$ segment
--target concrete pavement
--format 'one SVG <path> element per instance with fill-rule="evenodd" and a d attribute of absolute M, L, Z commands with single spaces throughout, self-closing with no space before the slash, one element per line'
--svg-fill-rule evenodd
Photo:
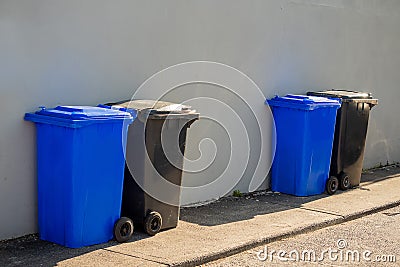
<path fill-rule="evenodd" d="M 235 255 L 205 264 L 205 266 L 222 267 L 239 266 L 243 267 L 264 266 L 300 266 L 304 267 L 313 266 L 385 266 L 392 267 L 400 265 L 400 231 L 399 227 L 400 221 L 400 205 L 396 207 L 346 222 L 303 234 L 297 235 L 264 245 L 258 247 Z"/>
<path fill-rule="evenodd" d="M 162 232 L 153 237 L 149 237 L 142 233 L 136 232 L 133 239 L 128 243 L 120 244 L 113 242 L 81 249 L 68 249 L 39 240 L 34 236 L 0 243 L 0 266 L 8 266 L 28 265 L 33 266 L 176 266 L 188 266 L 197 265 L 245 251 L 252 248 L 284 238 L 352 220 L 373 213 L 399 205 L 400 167 L 390 167 L 372 171 L 363 175 L 363 182 L 359 188 L 337 193 L 333 196 L 323 195 L 308 197 L 296 197 L 282 194 L 262 192 L 239 198 L 228 197 L 211 204 L 202 207 L 182 209 L 179 225 L 176 229 Z"/>

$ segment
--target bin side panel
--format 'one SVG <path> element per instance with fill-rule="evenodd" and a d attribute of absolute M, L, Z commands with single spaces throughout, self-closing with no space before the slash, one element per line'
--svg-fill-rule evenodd
<path fill-rule="evenodd" d="M 341 153 L 339 152 L 343 149 L 344 145 L 344 133 L 346 130 L 346 123 L 347 105 L 343 105 L 343 102 L 341 108 L 338 109 L 337 114 L 335 126 L 334 140 L 333 145 L 332 151 L 330 171 L 330 175 L 334 176 L 338 176 L 338 175 L 343 169 L 342 164 Z"/>
<path fill-rule="evenodd" d="M 123 180 L 124 160 L 124 146 L 122 122 L 111 123 L 95 124 L 76 131 L 73 142 L 74 152 L 73 157 L 72 192 L 71 190 L 72 199 L 70 205 L 71 216 L 69 225 L 67 225 L 68 235 L 67 246 L 76 247 L 89 245 L 106 242 L 113 238 L 113 226 L 120 216 Z"/>
<path fill-rule="evenodd" d="M 304 115 L 305 111 L 290 109 L 279 107 L 273 107 L 273 113 L 275 121 L 277 136 L 276 150 L 272 168 L 271 187 L 273 191 L 276 191 L 289 194 L 296 194 L 298 188 L 296 188 L 296 180 L 298 179 L 302 180 L 303 175 L 301 168 L 303 164 L 302 160 L 303 158 L 302 143 L 304 128 Z"/>
<path fill-rule="evenodd" d="M 308 129 L 308 134 L 305 140 L 307 140 L 310 150 L 308 154 L 310 158 L 309 171 L 309 178 L 308 176 L 306 195 L 312 195 L 324 193 L 326 182 L 329 177 L 330 166 L 332 150 L 336 117 L 336 108 L 321 108 L 309 113 Z"/>
<path fill-rule="evenodd" d="M 295 179 L 295 191 L 293 194 L 297 196 L 306 196 L 312 194 L 319 194 L 314 192 L 315 182 L 313 181 L 313 177 L 310 176 L 312 171 L 313 154 L 315 149 L 313 143 L 311 134 L 315 133 L 315 126 L 312 122 L 313 117 L 311 115 L 314 113 L 310 111 L 303 111 L 299 114 L 301 115 L 299 122 L 300 123 L 297 127 L 298 131 L 297 133 L 299 140 L 298 139 L 300 149 L 297 156 L 299 159 L 295 162 L 299 165 L 295 167 L 298 169 Z"/>
<path fill-rule="evenodd" d="M 144 140 L 144 123 L 137 118 L 129 127 L 126 154 L 127 152 L 126 161 L 125 172 L 122 207 L 121 215 L 132 219 L 136 223 L 142 223 L 145 216 L 144 207 L 144 190 L 138 185 L 143 183 L 145 167 L 145 158 L 144 156 L 146 152 Z"/>

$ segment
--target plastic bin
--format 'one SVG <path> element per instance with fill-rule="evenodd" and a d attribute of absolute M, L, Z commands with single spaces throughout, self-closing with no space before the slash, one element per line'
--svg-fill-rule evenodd
<path fill-rule="evenodd" d="M 199 118 L 199 114 L 187 106 L 162 101 L 144 100 L 134 100 L 105 104 L 115 108 L 137 113 L 138 117 L 130 126 L 128 131 L 127 152 L 122 208 L 122 215 L 131 218 L 135 223 L 142 224 L 146 233 L 153 236 L 161 230 L 176 227 L 179 219 L 180 199 L 180 189 L 182 177 L 183 158 L 186 140 L 187 130 L 193 122 Z M 147 188 L 159 188 L 164 185 L 160 178 L 179 186 L 168 190 L 164 195 L 167 201 L 159 200 L 157 196 L 152 196 L 151 192 L 147 192 L 143 186 Z M 165 149 L 173 157 L 166 157 Z"/>
<path fill-rule="evenodd" d="M 43 109 L 35 113 L 25 113 L 25 120 L 35 122 L 37 130 L 37 164 L 38 186 L 38 214 L 39 234 L 41 239 L 69 247 L 74 248 L 106 242 L 113 238 L 113 227 L 120 217 L 121 207 L 125 149 L 127 128 L 133 119 L 129 113 L 96 107 L 76 106 L 59 106 L 53 109 Z"/>
<path fill-rule="evenodd" d="M 331 161 L 330 174 L 339 178 L 339 185 L 342 190 L 352 187 L 358 186 L 360 183 L 362 170 L 369 117 L 370 110 L 378 104 L 378 100 L 373 98 L 370 93 L 365 93 L 353 91 L 341 90 L 330 90 L 319 92 L 309 92 L 308 95 L 320 96 L 332 98 L 337 98 L 341 99 L 342 104 L 337 114 L 334 142 Z"/>
<path fill-rule="evenodd" d="M 329 166 L 333 141 L 335 120 L 337 110 L 340 106 L 338 101 L 325 98 L 297 95 L 288 95 L 284 97 L 275 97 L 265 102 L 272 108 L 276 129 L 276 150 L 271 173 L 271 186 L 273 191 L 280 192 L 297 196 L 306 196 L 319 194 L 323 193 L 327 185 L 327 191 L 331 194 L 335 192 L 338 185 L 337 181 L 328 180 L 329 176 Z"/>

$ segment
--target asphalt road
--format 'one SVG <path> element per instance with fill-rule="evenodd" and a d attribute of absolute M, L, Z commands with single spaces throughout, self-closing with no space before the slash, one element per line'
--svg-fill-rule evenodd
<path fill-rule="evenodd" d="M 352 221 L 296 236 L 255 248 L 233 256 L 208 263 L 204 266 L 280 266 L 284 265 L 303 266 L 315 266 L 319 265 L 330 266 L 400 266 L 400 206 L 371 215 Z M 281 258 L 279 258 L 279 253 L 281 253 Z"/>

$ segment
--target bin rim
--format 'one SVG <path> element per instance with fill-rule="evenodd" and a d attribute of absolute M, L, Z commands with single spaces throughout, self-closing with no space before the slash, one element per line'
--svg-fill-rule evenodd
<path fill-rule="evenodd" d="M 184 113 L 154 113 L 152 109 L 148 109 L 146 110 L 141 110 L 139 114 L 140 114 L 141 117 L 145 117 L 149 119 L 158 119 L 167 120 L 180 119 L 191 120 L 195 120 L 199 119 L 200 114 L 195 111 L 188 112 Z"/>
<path fill-rule="evenodd" d="M 191 106 L 182 104 L 157 100 L 134 99 L 130 100 L 126 100 L 120 101 L 113 103 L 107 103 L 100 106 L 110 106 L 121 109 L 125 108 L 127 110 L 134 110 L 138 112 L 144 110 L 151 110 L 152 114 L 158 113 L 162 114 L 173 113 L 180 114 L 184 114 L 194 112 L 196 110 L 192 110 Z"/>
<path fill-rule="evenodd" d="M 281 97 L 276 95 L 274 98 L 265 100 L 265 104 L 274 107 L 282 107 L 294 109 L 307 110 L 309 111 L 322 108 L 333 108 L 337 109 L 341 107 L 340 99 L 334 99 L 322 97 L 315 96 L 297 95 L 290 94 Z"/>
<path fill-rule="evenodd" d="M 191 106 L 174 103 L 165 101 L 151 100 L 136 99 L 134 100 L 128 100 L 120 101 L 113 103 L 107 103 L 98 106 L 114 109 L 121 110 L 133 113 L 137 116 L 139 120 L 144 121 L 148 119 L 171 120 L 180 119 L 189 121 L 193 121 L 199 119 L 200 115 L 196 110 L 191 109 Z M 136 109 L 134 105 L 129 105 L 132 103 L 137 104 Z"/>
<path fill-rule="evenodd" d="M 342 102 L 349 102 L 366 103 L 370 104 L 371 108 L 374 106 L 378 105 L 378 99 L 374 98 L 373 98 L 371 93 L 355 91 L 351 90 L 341 89 L 329 89 L 331 90 L 319 91 L 311 91 L 307 92 L 307 95 L 314 96 L 319 96 L 334 99 L 341 99 Z"/>
<path fill-rule="evenodd" d="M 86 106 L 58 106 L 52 109 L 47 109 L 43 107 L 40 107 L 40 110 L 32 113 L 26 113 L 23 120 L 30 121 L 36 123 L 47 124 L 65 127 L 74 128 L 79 128 L 93 124 L 105 123 L 122 122 L 126 123 L 131 124 L 133 120 L 133 117 L 130 113 L 121 111 L 105 112 L 102 116 L 101 112 L 102 108 L 98 107 Z M 91 110 L 85 115 L 85 109 Z M 97 111 L 97 113 L 91 113 L 90 115 L 90 111 Z"/>

